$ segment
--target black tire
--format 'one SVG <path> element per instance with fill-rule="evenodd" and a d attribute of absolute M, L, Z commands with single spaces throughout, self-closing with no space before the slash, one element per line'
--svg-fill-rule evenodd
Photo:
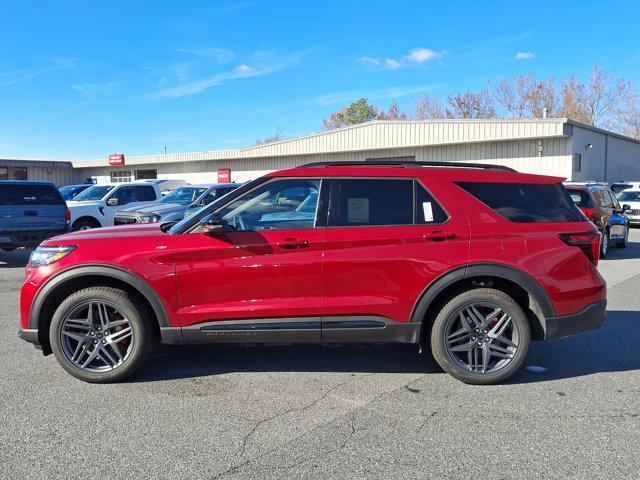
<path fill-rule="evenodd" d="M 436 317 L 431 330 L 431 349 L 434 357 L 443 370 L 464 383 L 480 385 L 487 385 L 499 383 L 510 377 L 521 368 L 526 358 L 531 339 L 530 326 L 526 315 L 520 306 L 507 294 L 498 290 L 487 288 L 477 288 L 460 293 L 446 303 Z M 447 338 L 450 338 L 448 330 L 450 324 L 461 312 L 465 308 L 478 303 L 487 304 L 502 309 L 504 313 L 511 317 L 512 327 L 508 327 L 518 331 L 518 340 L 517 347 L 510 360 L 501 367 L 496 366 L 497 370 L 483 373 L 464 368 L 453 359 L 454 354 L 449 352 L 447 345 Z"/>
<path fill-rule="evenodd" d="M 616 246 L 619 248 L 626 248 L 628 243 L 629 227 L 628 223 L 625 227 L 625 229 L 624 238 L 620 241 L 618 242 Z"/>
<path fill-rule="evenodd" d="M 609 247 L 610 239 L 609 231 L 605 229 L 602 233 L 602 236 L 600 246 L 600 254 L 599 258 L 603 259 L 607 257 Z"/>
<path fill-rule="evenodd" d="M 75 221 L 72 227 L 73 231 L 77 231 L 90 229 L 97 228 L 101 227 L 101 224 L 96 220 L 90 217 L 84 217 Z"/>
<path fill-rule="evenodd" d="M 50 327 L 50 341 L 53 353 L 58 362 L 68 373 L 81 380 L 92 383 L 107 383 L 120 381 L 132 374 L 141 366 L 153 351 L 158 342 L 154 319 L 150 315 L 147 309 L 134 298 L 124 291 L 109 287 L 89 287 L 72 294 L 63 301 L 54 313 Z M 90 302 L 98 302 L 110 305 L 124 315 L 129 322 L 132 334 L 126 355 L 121 363 L 111 370 L 102 372 L 95 372 L 83 370 L 64 353 L 62 342 L 62 329 L 65 319 L 75 310 Z"/>

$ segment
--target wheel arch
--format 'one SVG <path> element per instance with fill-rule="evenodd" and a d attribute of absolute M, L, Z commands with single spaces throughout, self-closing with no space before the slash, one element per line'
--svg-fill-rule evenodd
<path fill-rule="evenodd" d="M 170 326 L 169 317 L 165 305 L 157 294 L 147 282 L 133 273 L 115 266 L 99 265 L 84 265 L 66 269 L 48 280 L 38 291 L 32 303 L 29 316 L 29 329 L 37 329 L 39 342 L 45 354 L 50 354 L 49 327 L 53 313 L 62 300 L 74 292 L 90 286 L 104 285 L 122 289 L 142 301 L 147 310 L 154 316 L 159 329 Z"/>
<path fill-rule="evenodd" d="M 98 218 L 92 215 L 88 214 L 84 214 L 79 217 L 73 222 L 72 227 L 75 231 L 75 225 L 79 222 L 84 221 L 82 220 L 87 220 L 98 225 L 102 228 L 102 224 Z"/>
<path fill-rule="evenodd" d="M 506 265 L 493 263 L 478 263 L 463 266 L 442 275 L 424 289 L 414 307 L 411 315 L 410 322 L 421 322 L 421 339 L 430 328 L 430 323 L 446 300 L 463 290 L 472 287 L 485 287 L 489 286 L 506 292 L 525 310 L 530 321 L 533 340 L 543 339 L 545 335 L 545 318 L 555 316 L 555 308 L 544 288 L 530 275 L 520 270 Z"/>

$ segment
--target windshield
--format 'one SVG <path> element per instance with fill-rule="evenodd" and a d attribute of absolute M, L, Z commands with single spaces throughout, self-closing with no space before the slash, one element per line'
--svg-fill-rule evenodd
<path fill-rule="evenodd" d="M 75 197 L 74 198 L 75 201 L 86 201 L 99 200 L 103 198 L 106 194 L 114 188 L 113 186 L 92 186 L 82 192 Z"/>
<path fill-rule="evenodd" d="M 185 206 L 189 205 L 195 201 L 198 197 L 204 193 L 207 189 L 206 187 L 181 187 L 172 191 L 156 203 L 163 204 L 177 204 Z"/>
<path fill-rule="evenodd" d="M 618 197 L 619 201 L 623 201 L 640 202 L 640 191 L 627 191 L 629 190 L 621 192 Z"/>

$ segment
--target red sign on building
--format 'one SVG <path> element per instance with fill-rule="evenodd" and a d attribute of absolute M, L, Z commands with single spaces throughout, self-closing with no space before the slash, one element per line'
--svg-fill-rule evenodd
<path fill-rule="evenodd" d="M 217 173 L 218 175 L 218 183 L 231 183 L 231 170 L 229 169 L 218 169 Z"/>
<path fill-rule="evenodd" d="M 125 161 L 124 154 L 113 154 L 109 155 L 108 160 L 109 165 L 115 166 L 116 165 L 124 165 Z"/>

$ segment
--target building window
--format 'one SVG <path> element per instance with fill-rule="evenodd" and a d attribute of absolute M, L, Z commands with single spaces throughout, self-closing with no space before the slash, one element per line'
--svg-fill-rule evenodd
<path fill-rule="evenodd" d="M 27 167 L 0 167 L 0 180 L 28 180 L 27 173 Z"/>
<path fill-rule="evenodd" d="M 157 179 L 157 170 L 153 169 L 150 169 L 146 170 L 135 170 L 135 179 L 137 180 L 152 179 Z"/>
<path fill-rule="evenodd" d="M 112 171 L 110 175 L 111 175 L 111 182 L 113 183 L 117 183 L 130 182 L 131 180 L 131 171 L 129 170 L 120 170 L 118 171 Z"/>
<path fill-rule="evenodd" d="M 581 154 L 579 153 L 574 153 L 574 172 L 581 172 Z"/>

